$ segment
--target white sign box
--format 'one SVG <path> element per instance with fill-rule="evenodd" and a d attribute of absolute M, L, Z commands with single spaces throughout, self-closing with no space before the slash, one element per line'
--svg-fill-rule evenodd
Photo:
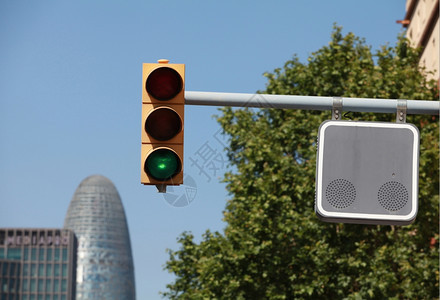
<path fill-rule="evenodd" d="M 412 223 L 416 216 L 418 208 L 418 175 L 419 153 L 419 131 L 415 125 L 404 123 L 357 122 L 351 121 L 326 121 L 319 127 L 316 173 L 316 191 L 315 212 L 321 220 L 331 222 L 366 224 L 403 225 Z"/>

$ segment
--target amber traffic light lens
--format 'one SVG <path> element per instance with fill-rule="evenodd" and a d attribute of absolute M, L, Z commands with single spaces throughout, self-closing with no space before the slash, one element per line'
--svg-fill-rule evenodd
<path fill-rule="evenodd" d="M 146 84 L 146 88 L 147 92 L 155 98 L 159 100 L 164 101 L 169 100 L 175 97 L 181 91 L 183 86 L 182 79 L 178 72 L 173 69 L 166 67 L 162 67 L 154 70 L 148 77 Z"/>
<path fill-rule="evenodd" d="M 181 131 L 182 127 L 182 122 L 181 118 L 177 112 L 171 108 L 167 107 L 161 107 L 152 111 L 148 116 L 145 123 L 145 129 L 148 134 L 157 140 L 162 141 L 166 141 L 174 137 Z"/>

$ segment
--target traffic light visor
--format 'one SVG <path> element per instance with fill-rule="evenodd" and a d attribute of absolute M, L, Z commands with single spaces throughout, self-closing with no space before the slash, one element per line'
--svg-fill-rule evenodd
<path fill-rule="evenodd" d="M 178 134 L 182 129 L 182 122 L 181 118 L 177 112 L 173 108 L 163 106 L 156 109 L 151 112 L 147 117 L 145 124 L 145 129 L 148 134 L 157 140 L 162 141 L 166 141 L 172 138 Z"/>
<path fill-rule="evenodd" d="M 183 87 L 182 79 L 178 72 L 172 68 L 166 67 L 160 67 L 151 72 L 148 77 L 145 87 L 147 92 L 155 98 L 161 101 L 166 101 L 172 99 L 180 93 Z"/>
<path fill-rule="evenodd" d="M 156 180 L 165 181 L 170 179 L 180 172 L 182 165 L 181 161 L 177 154 L 173 150 L 166 148 L 161 148 L 153 151 L 147 158 L 144 166 L 145 172 Z"/>

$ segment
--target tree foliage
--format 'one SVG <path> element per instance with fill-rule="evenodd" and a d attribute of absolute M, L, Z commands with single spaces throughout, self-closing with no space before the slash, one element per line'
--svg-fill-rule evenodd
<path fill-rule="evenodd" d="M 234 171 L 224 175 L 231 198 L 227 203 L 224 213 L 226 225 L 223 233 L 207 231 L 199 244 L 190 233 L 184 233 L 179 237 L 180 249 L 169 252 L 170 258 L 165 268 L 176 275 L 175 281 L 167 285 L 167 291 L 162 295 L 174 299 L 426 299 L 437 298 L 439 294 L 439 269 L 438 240 L 439 222 L 438 117 L 422 115 L 409 116 L 407 121 L 417 125 L 421 133 L 419 189 L 419 211 L 416 221 L 410 226 L 353 225 L 322 223 L 314 214 L 314 191 L 316 148 L 315 142 L 319 124 L 330 117 L 330 112 L 270 109 L 238 109 L 224 108 L 218 120 L 230 140 L 227 154 Z M 435 82 L 427 82 L 418 66 L 419 51 L 411 48 L 403 37 L 399 37 L 395 47 L 384 46 L 374 54 L 364 41 L 351 33 L 343 35 L 340 27 L 335 26 L 329 44 L 311 55 L 305 64 L 295 57 L 273 72 L 265 74 L 268 80 L 264 93 L 397 99 L 438 99 L 438 91 Z M 377 114 L 348 114 L 346 118 L 374 121 L 394 121 L 395 115 Z"/>

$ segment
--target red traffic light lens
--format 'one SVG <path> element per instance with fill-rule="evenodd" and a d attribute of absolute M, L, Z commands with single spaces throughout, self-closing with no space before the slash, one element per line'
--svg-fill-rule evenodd
<path fill-rule="evenodd" d="M 181 131 L 182 127 L 182 121 L 179 115 L 176 111 L 171 108 L 167 107 L 159 107 L 151 112 L 147 117 L 145 124 L 145 129 L 148 134 L 157 140 L 161 141 L 165 141 L 170 139 L 177 135 Z"/>
<path fill-rule="evenodd" d="M 183 84 L 182 79 L 178 72 L 168 67 L 161 67 L 154 70 L 148 77 L 146 84 L 146 88 L 147 92 L 155 98 L 159 100 L 164 101 L 169 100 L 175 97 L 182 89 Z"/>

